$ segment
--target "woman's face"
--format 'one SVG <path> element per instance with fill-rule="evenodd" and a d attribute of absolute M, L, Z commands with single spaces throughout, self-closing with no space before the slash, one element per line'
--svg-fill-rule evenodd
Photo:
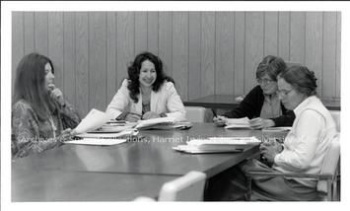
<path fill-rule="evenodd" d="M 271 79 L 271 78 L 268 74 L 264 74 L 261 78 L 257 79 L 258 82 L 263 91 L 264 94 L 269 95 L 276 93 L 278 87 L 277 86 L 277 82 Z"/>
<path fill-rule="evenodd" d="M 284 105 L 286 109 L 291 110 L 295 109 L 307 96 L 304 94 L 299 92 L 290 84 L 286 82 L 283 78 L 279 78 L 278 81 L 278 89 L 279 97 Z"/>
<path fill-rule="evenodd" d="M 53 73 L 52 72 L 52 68 L 50 64 L 51 63 L 46 63 L 45 68 L 45 86 L 47 90 L 50 90 L 53 85 L 54 88 L 54 79 L 55 77 Z"/>
<path fill-rule="evenodd" d="M 150 61 L 148 60 L 144 60 L 146 61 L 142 62 L 140 71 L 139 80 L 141 85 L 145 87 L 151 87 L 155 81 L 157 77 L 157 75 L 154 64 Z"/>

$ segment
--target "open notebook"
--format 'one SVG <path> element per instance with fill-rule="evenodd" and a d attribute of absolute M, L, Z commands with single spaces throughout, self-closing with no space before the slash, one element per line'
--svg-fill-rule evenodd
<path fill-rule="evenodd" d="M 178 145 L 172 149 L 182 152 L 194 154 L 205 153 L 224 153 L 237 152 L 241 152 L 248 148 L 249 148 L 253 145 L 257 145 L 261 143 L 261 141 L 255 137 L 213 137 L 205 139 L 194 139 L 190 141 L 185 145 Z"/>

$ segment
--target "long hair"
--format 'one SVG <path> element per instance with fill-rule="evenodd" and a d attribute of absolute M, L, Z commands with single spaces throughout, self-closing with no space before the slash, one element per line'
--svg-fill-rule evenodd
<path fill-rule="evenodd" d="M 128 68 L 128 78 L 129 82 L 128 86 L 127 86 L 130 92 L 130 97 L 136 104 L 138 101 L 138 96 L 140 92 L 140 84 L 139 80 L 140 70 L 143 62 L 147 60 L 148 60 L 154 64 L 157 75 L 156 79 L 152 86 L 152 90 L 156 92 L 158 91 L 165 80 L 174 83 L 174 80 L 170 77 L 165 75 L 164 71 L 163 70 L 163 64 L 159 57 L 149 52 L 143 52 L 136 56 L 134 60 Z"/>
<path fill-rule="evenodd" d="M 39 119 L 44 120 L 48 118 L 52 114 L 58 112 L 58 106 L 56 102 L 52 100 L 46 87 L 45 80 L 46 73 L 45 72 L 45 66 L 48 62 L 52 68 L 52 72 L 54 73 L 52 62 L 50 59 L 44 56 L 37 53 L 31 53 L 22 58 L 17 68 L 14 90 L 14 99 L 13 103 L 23 100 L 30 104 L 36 114 L 38 115 Z"/>
<path fill-rule="evenodd" d="M 314 72 L 309 70 L 306 66 L 296 65 L 294 65 L 290 67 L 280 73 L 279 77 L 284 79 L 287 83 L 291 84 L 299 93 L 303 93 L 307 96 L 315 95 L 317 94 L 316 90 L 317 86 L 317 82 L 316 84 L 317 79 L 315 76 Z"/>

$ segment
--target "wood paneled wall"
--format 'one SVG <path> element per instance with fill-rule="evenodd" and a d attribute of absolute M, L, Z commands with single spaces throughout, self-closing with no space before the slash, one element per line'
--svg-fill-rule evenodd
<path fill-rule="evenodd" d="M 306 65 L 315 72 L 318 80 L 320 98 L 340 100 L 340 52 L 341 16 L 340 12 L 204 12 L 12 12 L 12 43 L 13 81 L 18 62 L 24 55 L 34 51 L 47 55 L 52 59 L 55 67 L 55 83 L 61 89 L 68 100 L 84 115 L 93 107 L 104 111 L 123 80 L 127 75 L 127 66 L 138 53 L 147 50 L 159 55 L 164 63 L 166 73 L 175 79 L 177 89 L 184 101 L 212 94 L 244 95 L 255 85 L 255 71 L 258 63 L 265 56 L 270 54 L 280 56 L 287 61 L 299 62 Z"/>

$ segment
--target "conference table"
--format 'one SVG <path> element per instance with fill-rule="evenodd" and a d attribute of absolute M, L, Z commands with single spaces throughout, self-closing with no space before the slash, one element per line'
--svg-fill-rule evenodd
<path fill-rule="evenodd" d="M 143 139 L 128 140 L 128 142 L 111 146 L 95 146 L 66 144 L 60 147 L 12 161 L 12 201 L 125 201 L 132 200 L 139 196 L 145 196 L 156 198 L 162 185 L 166 182 L 184 175 L 190 171 L 200 171 L 205 173 L 209 178 L 237 164 L 246 159 L 257 156 L 260 152 L 257 145 L 248 146 L 243 152 L 235 153 L 200 154 L 189 154 L 173 150 L 172 147 L 183 144 L 192 139 L 211 137 L 230 137 L 234 136 L 243 137 L 255 136 L 261 138 L 261 130 L 231 130 L 215 126 L 211 123 L 194 123 L 192 128 L 188 130 L 141 130 L 139 134 Z"/>

